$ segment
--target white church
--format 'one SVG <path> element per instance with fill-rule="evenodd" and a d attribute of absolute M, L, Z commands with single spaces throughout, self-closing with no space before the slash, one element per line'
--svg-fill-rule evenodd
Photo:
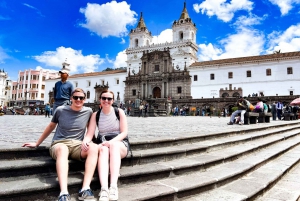
<path fill-rule="evenodd" d="M 173 42 L 168 42 L 160 44 L 153 44 L 153 38 L 144 21 L 142 13 L 141 14 L 137 27 L 130 32 L 130 46 L 126 49 L 127 59 L 127 70 L 121 70 L 100 72 L 70 75 L 68 80 L 73 83 L 74 87 L 79 87 L 88 92 L 88 98 L 86 102 L 95 102 L 95 91 L 94 87 L 98 85 L 107 85 L 116 95 L 119 94 L 120 102 L 124 101 L 125 93 L 125 82 L 127 75 L 139 73 L 143 65 L 141 58 L 144 52 L 162 51 L 168 49 L 172 58 L 172 64 L 174 71 L 186 69 L 190 72 L 191 78 L 191 95 L 193 99 L 206 98 L 231 97 L 233 93 L 228 93 L 225 91 L 239 92 L 240 95 L 247 96 L 254 93 L 269 96 L 284 96 L 300 94 L 300 89 L 297 87 L 300 82 L 300 52 L 274 53 L 275 54 L 217 60 L 207 61 L 198 61 L 197 58 L 198 47 L 196 43 L 197 28 L 190 18 L 185 4 L 178 20 L 175 20 L 172 26 L 173 34 Z M 45 96 L 45 102 L 49 102 L 49 96 L 48 92 L 52 91 L 54 83 L 60 79 L 51 79 L 46 81 Z"/>

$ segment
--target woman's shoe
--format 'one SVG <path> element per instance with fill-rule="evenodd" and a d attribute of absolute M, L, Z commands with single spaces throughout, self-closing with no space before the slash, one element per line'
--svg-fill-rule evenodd
<path fill-rule="evenodd" d="M 100 198 L 99 196 L 99 201 L 109 201 L 109 194 L 108 189 L 105 189 L 101 188 L 101 190 L 99 194 Z"/>
<path fill-rule="evenodd" d="M 234 125 L 232 124 L 234 123 L 231 122 L 227 123 L 227 125 Z"/>

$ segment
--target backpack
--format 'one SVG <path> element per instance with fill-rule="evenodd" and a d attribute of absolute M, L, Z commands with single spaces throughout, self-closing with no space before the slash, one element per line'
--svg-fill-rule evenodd
<path fill-rule="evenodd" d="M 130 144 L 128 137 L 128 135 L 122 140 L 127 141 L 129 147 L 128 148 L 131 156 L 129 157 L 131 157 L 130 162 L 131 160 L 131 164 L 133 167 L 133 160 L 132 162 L 133 156 Z M 117 106 L 116 108 L 116 105 L 112 104 L 114 105 L 112 105 L 114 109 L 115 115 L 118 121 L 120 120 L 119 110 Z M 98 129 L 99 118 L 100 120 L 100 114 L 102 109 L 100 107 L 96 114 L 96 123 Z M 100 138 L 98 138 L 99 134 L 98 135 L 96 139 L 95 134 L 92 141 L 96 144 L 100 144 L 98 143 Z"/>

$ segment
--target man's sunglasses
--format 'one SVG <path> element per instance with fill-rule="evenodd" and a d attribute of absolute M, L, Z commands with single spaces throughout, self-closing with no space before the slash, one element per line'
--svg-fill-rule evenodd
<path fill-rule="evenodd" d="M 73 99 L 76 100 L 84 100 L 86 98 L 83 96 L 73 96 Z"/>
<path fill-rule="evenodd" d="M 110 97 L 101 97 L 101 98 L 104 102 L 105 100 L 112 101 L 114 99 Z"/>

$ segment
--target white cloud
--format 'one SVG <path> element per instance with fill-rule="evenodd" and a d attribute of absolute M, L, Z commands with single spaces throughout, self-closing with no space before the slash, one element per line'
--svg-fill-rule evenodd
<path fill-rule="evenodd" d="M 300 4 L 300 0 L 269 0 L 272 4 L 276 5 L 280 8 L 281 14 L 281 15 L 285 15 L 288 14 L 289 11 L 293 8 L 293 4 Z"/>
<path fill-rule="evenodd" d="M 163 31 L 157 36 L 153 36 L 152 43 L 156 44 L 160 43 L 171 42 L 173 41 L 173 33 L 172 29 L 167 29 Z"/>
<path fill-rule="evenodd" d="M 53 51 L 47 51 L 42 54 L 42 55 L 38 56 L 34 56 L 33 58 L 40 62 L 44 63 L 48 66 L 52 66 L 57 67 L 60 69 L 62 67 L 62 63 L 67 59 L 67 63 L 71 64 L 70 65 L 70 71 L 71 73 L 84 72 L 94 72 L 100 64 L 101 65 L 104 61 L 105 60 L 99 57 L 101 56 L 97 55 L 88 55 L 84 56 L 81 50 L 75 50 L 71 48 L 60 47 Z"/>
<path fill-rule="evenodd" d="M 250 13 L 248 18 L 248 16 L 242 16 L 238 17 L 237 21 L 233 24 L 239 27 L 244 27 L 248 26 L 257 25 L 261 24 L 263 20 L 265 20 L 268 16 L 269 15 L 265 15 L 262 17 L 258 17 L 257 15 L 253 14 Z"/>
<path fill-rule="evenodd" d="M 265 40 L 264 39 L 264 35 L 256 30 L 254 30 L 243 28 L 239 28 L 238 33 L 230 35 L 226 38 L 220 40 L 220 44 L 219 47 L 215 47 L 211 44 L 206 45 L 201 43 L 199 46 L 200 52 L 199 56 L 199 60 L 211 60 L 231 58 L 248 56 L 259 55 L 263 52 L 264 44 Z"/>
<path fill-rule="evenodd" d="M 44 68 L 40 66 L 37 66 L 35 70 L 39 70 L 43 69 L 45 71 L 49 71 L 51 73 L 55 73 L 59 72 L 56 70 Z"/>
<path fill-rule="evenodd" d="M 251 11 L 253 8 L 253 2 L 252 2 L 248 0 L 231 0 L 230 3 L 226 3 L 227 0 L 206 0 L 199 4 L 193 4 L 193 6 L 194 10 L 198 13 L 201 11 L 202 14 L 206 13 L 209 17 L 216 15 L 218 19 L 219 19 L 225 22 L 229 22 L 234 16 L 234 12 L 241 10 Z"/>
<path fill-rule="evenodd" d="M 218 57 L 218 55 L 222 53 L 222 49 L 215 47 L 210 43 L 208 45 L 202 44 L 199 45 L 199 51 L 200 53 L 198 57 L 200 61 L 207 61 Z"/>
<path fill-rule="evenodd" d="M 5 60 L 9 58 L 9 55 L 7 55 L 3 48 L 0 46 L 0 65 L 2 62 L 3 64 Z"/>
<path fill-rule="evenodd" d="M 111 36 L 121 37 L 126 36 L 128 32 L 127 27 L 128 25 L 132 25 L 136 24 L 137 20 L 135 17 L 137 14 L 133 11 L 130 10 L 130 5 L 125 1 L 117 3 L 116 1 L 112 1 L 103 5 L 88 3 L 86 8 L 80 8 L 80 12 L 84 14 L 86 19 L 85 23 L 80 24 L 80 26 L 84 27 L 102 37 L 106 37 Z"/>
<path fill-rule="evenodd" d="M 124 38 L 121 38 L 121 40 L 120 44 L 125 44 L 125 42 L 126 42 Z"/>
<path fill-rule="evenodd" d="M 290 26 L 288 29 L 283 32 L 274 32 L 270 34 L 269 33 L 268 39 L 269 37 L 269 44 L 268 53 L 271 53 L 276 50 L 281 50 L 281 52 L 285 52 L 300 51 L 300 22 L 299 24 Z"/>
<path fill-rule="evenodd" d="M 35 8 L 35 7 L 25 3 L 22 4 L 27 7 L 36 11 L 38 15 L 42 16 L 40 17 L 46 17 L 38 10 L 40 9 Z"/>
<path fill-rule="evenodd" d="M 127 59 L 126 50 L 122 50 L 124 51 L 118 53 L 114 62 L 114 68 L 126 67 L 127 65 L 126 60 L 127 62 Z"/>

